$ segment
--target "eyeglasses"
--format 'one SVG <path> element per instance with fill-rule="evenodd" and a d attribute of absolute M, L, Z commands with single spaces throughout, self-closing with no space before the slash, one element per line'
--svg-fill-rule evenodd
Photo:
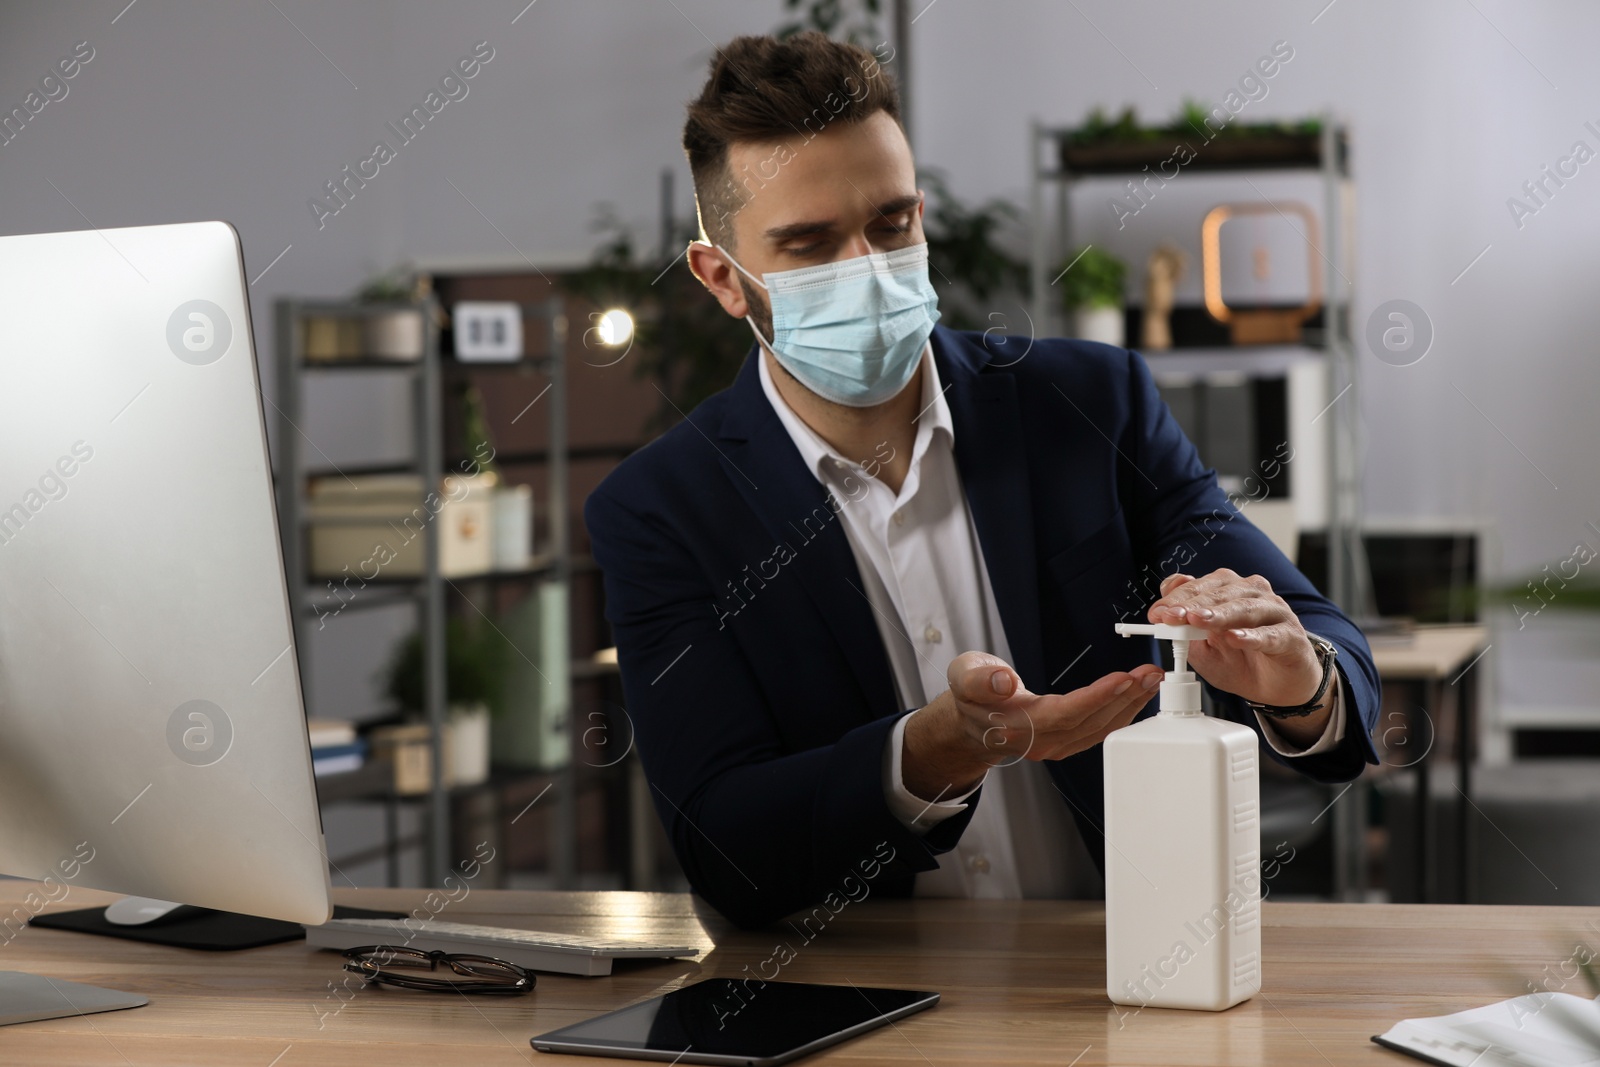
<path fill-rule="evenodd" d="M 536 977 L 520 966 L 488 956 L 427 951 L 405 947 L 377 945 L 344 950 L 344 970 L 360 975 L 369 983 L 429 991 L 498 995 L 517 995 L 532 992 Z M 436 972 L 441 963 L 448 967 L 461 979 L 433 977 L 420 971 Z"/>

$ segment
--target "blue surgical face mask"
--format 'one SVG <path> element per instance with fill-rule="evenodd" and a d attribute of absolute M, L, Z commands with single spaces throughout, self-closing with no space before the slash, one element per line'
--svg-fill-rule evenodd
<path fill-rule="evenodd" d="M 736 267 L 768 291 L 774 337 L 768 343 L 748 314 L 746 318 L 757 337 L 795 378 L 818 395 L 845 406 L 869 407 L 890 399 L 908 384 L 939 315 L 936 295 L 928 279 L 928 246 L 924 243 L 897 250 L 755 277 L 721 248 Z"/>

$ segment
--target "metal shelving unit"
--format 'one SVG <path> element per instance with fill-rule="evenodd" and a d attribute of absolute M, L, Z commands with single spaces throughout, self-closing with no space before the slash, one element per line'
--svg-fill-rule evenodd
<path fill-rule="evenodd" d="M 436 303 L 384 304 L 281 300 L 276 305 L 278 449 L 277 491 L 285 564 L 294 601 L 295 637 L 303 668 L 312 651 L 310 623 L 331 603 L 309 574 L 307 485 L 313 473 L 305 463 L 302 428 L 303 390 L 309 377 L 333 374 L 398 374 L 411 379 L 414 455 L 409 463 L 385 464 L 372 472 L 416 472 L 425 486 L 439 487 L 446 472 L 443 436 L 444 379 L 447 372 L 491 370 L 543 371 L 549 378 L 550 439 L 545 455 L 548 465 L 547 550 L 524 568 L 445 578 L 440 569 L 438 540 L 430 524 L 425 542 L 422 576 L 375 579 L 370 595 L 340 604 L 367 607 L 414 604 L 423 638 L 425 709 L 430 730 L 433 786 L 427 796 L 427 838 L 424 868 L 429 885 L 440 885 L 450 870 L 451 790 L 444 785 L 442 739 L 447 709 L 445 653 L 446 584 L 489 583 L 521 579 L 543 583 L 560 607 L 562 633 L 545 637 L 544 651 L 564 669 L 553 672 L 562 688 L 548 707 L 570 718 L 570 663 L 566 631 L 570 624 L 570 554 L 565 366 L 566 319 L 563 300 L 524 305 L 524 316 L 544 321 L 549 342 L 548 354 L 500 364 L 459 363 L 441 354 Z M 413 362 L 371 357 L 307 361 L 303 348 L 304 324 L 309 317 L 358 318 L 401 310 L 419 311 L 425 320 L 423 357 Z M 555 866 L 559 884 L 571 884 L 575 867 L 575 781 L 570 750 L 564 768 L 556 771 L 560 807 Z M 573 731 L 567 726 L 569 748 Z"/>
<path fill-rule="evenodd" d="M 1350 321 L 1354 270 L 1347 229 L 1354 202 L 1348 130 L 1326 115 L 1316 135 L 1206 142 L 1182 168 L 1181 174 L 1313 173 L 1321 179 L 1323 247 L 1315 250 L 1330 269 L 1324 270 L 1323 328 L 1305 331 L 1306 343 L 1293 345 L 1174 348 L 1145 357 L 1154 375 L 1228 372 L 1286 374 L 1292 383 L 1297 369 L 1314 360 L 1326 405 L 1310 422 L 1326 421 L 1325 431 L 1315 434 L 1314 459 L 1325 473 L 1325 507 L 1311 509 L 1324 515 L 1329 547 L 1329 597 L 1358 621 L 1376 616 L 1363 540 L 1359 475 L 1363 446 L 1358 400 L 1358 362 Z M 1073 128 L 1032 123 L 1029 142 L 1031 310 L 1037 332 L 1058 335 L 1061 323 L 1050 294 L 1049 269 L 1073 248 L 1071 194 L 1079 181 L 1093 177 L 1137 178 L 1173 154 L 1169 141 L 1115 145 L 1098 153 L 1068 150 Z M 1358 900 L 1365 889 L 1365 792 L 1357 789 L 1355 802 L 1333 806 L 1334 896 Z M 1053 218 L 1046 218 L 1046 190 L 1054 187 Z M 1305 441 L 1309 426 L 1290 429 Z"/>
<path fill-rule="evenodd" d="M 1327 526 L 1330 549 L 1329 596 L 1353 617 L 1366 618 L 1374 614 L 1362 541 L 1359 474 L 1362 440 L 1357 401 L 1358 362 L 1350 327 L 1350 294 L 1338 284 L 1353 277 L 1353 258 L 1346 247 L 1347 227 L 1353 203 L 1348 130 L 1330 117 L 1324 118 L 1319 135 L 1283 139 L 1276 150 L 1266 141 L 1259 152 L 1234 142 L 1209 150 L 1204 142 L 1180 173 L 1239 174 L 1292 171 L 1316 173 L 1322 182 L 1324 247 L 1316 250 L 1331 269 L 1324 272 L 1323 329 L 1308 332 L 1307 344 L 1299 346 L 1238 346 L 1197 350 L 1173 349 L 1147 357 L 1154 370 L 1158 360 L 1180 366 L 1191 353 L 1205 352 L 1208 365 L 1252 372 L 1262 368 L 1256 357 L 1268 350 L 1282 362 L 1287 347 L 1323 361 L 1327 377 Z M 1172 145 L 1162 140 L 1106 153 L 1101 161 L 1068 167 L 1065 148 L 1074 128 L 1033 123 L 1030 137 L 1030 300 L 1036 331 L 1059 334 L 1061 323 L 1050 296 L 1049 266 L 1072 248 L 1071 192 L 1080 180 L 1095 177 L 1133 177 L 1172 154 Z M 1056 190 L 1053 218 L 1046 218 L 1046 188 Z"/>

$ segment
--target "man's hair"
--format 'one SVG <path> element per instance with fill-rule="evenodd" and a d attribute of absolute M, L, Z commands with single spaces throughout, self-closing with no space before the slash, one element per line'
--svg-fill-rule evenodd
<path fill-rule="evenodd" d="M 811 30 L 782 40 L 767 36 L 739 36 L 715 51 L 701 96 L 690 103 L 682 139 L 693 177 L 702 230 L 707 238 L 726 247 L 732 243 L 731 218 L 776 175 L 779 167 L 831 124 L 856 124 L 881 111 L 900 121 L 898 88 L 872 52 Z M 780 147 L 754 170 L 747 165 L 735 176 L 729 166 L 729 146 L 741 142 L 776 143 Z"/>

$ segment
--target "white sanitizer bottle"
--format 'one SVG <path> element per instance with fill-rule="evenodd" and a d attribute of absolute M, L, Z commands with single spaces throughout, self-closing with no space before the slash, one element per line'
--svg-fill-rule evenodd
<path fill-rule="evenodd" d="M 1260 990 L 1260 823 L 1256 732 L 1248 727 L 1202 714 L 1201 683 L 1187 665 L 1189 643 L 1208 636 L 1202 628 L 1161 624 L 1118 624 L 1115 629 L 1125 636 L 1147 633 L 1173 642 L 1174 667 L 1159 687 L 1159 714 L 1110 733 L 1103 745 L 1104 774 L 1107 992 L 1113 1002 L 1126 1005 L 1221 1011 L 1249 998 Z"/>

